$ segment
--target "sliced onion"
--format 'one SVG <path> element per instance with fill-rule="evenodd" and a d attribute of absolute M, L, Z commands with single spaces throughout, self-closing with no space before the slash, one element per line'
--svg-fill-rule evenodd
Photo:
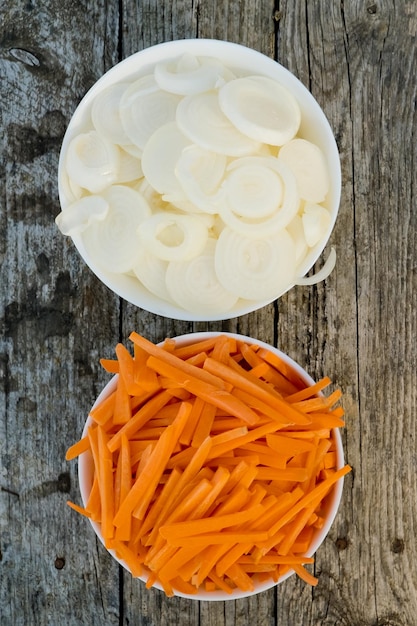
<path fill-rule="evenodd" d="M 206 57 L 197 57 L 187 53 L 178 59 L 173 61 L 159 62 L 155 67 L 155 79 L 160 88 L 169 92 L 181 95 L 191 95 L 211 90 L 215 88 L 220 81 L 224 81 L 229 75 L 224 65 L 219 61 L 215 59 Z"/>
<path fill-rule="evenodd" d="M 191 145 L 183 150 L 176 164 L 175 171 L 176 176 L 189 200 L 199 209 L 204 212 L 211 213 L 218 213 L 220 200 L 219 187 L 224 175 L 227 162 L 227 156 L 207 150 L 195 145 Z"/>
<path fill-rule="evenodd" d="M 163 200 L 161 195 L 151 186 L 149 182 L 146 178 L 142 178 L 135 187 L 145 198 L 147 202 L 151 208 L 152 212 L 157 212 L 167 210 L 169 209 L 169 204 Z"/>
<path fill-rule="evenodd" d="M 121 185 L 115 185 L 103 192 L 102 197 L 108 202 L 109 208 L 105 219 L 99 222 L 92 223 L 83 233 L 83 240 L 87 251 L 91 258 L 105 270 L 115 273 L 124 273 L 129 271 L 138 264 L 140 245 L 137 233 L 137 229 L 142 222 L 151 215 L 151 209 L 143 196 L 129 187 Z"/>
<path fill-rule="evenodd" d="M 218 279 L 215 269 L 214 257 L 216 242 L 213 238 L 209 238 L 203 251 L 196 257 L 188 261 L 173 261 L 168 264 L 166 279 L 167 288 L 173 301 L 179 306 L 194 313 L 203 314 L 230 310 L 239 299 L 222 286 Z"/>
<path fill-rule="evenodd" d="M 306 203 L 301 217 L 306 241 L 309 247 L 313 247 L 327 234 L 331 221 L 331 217 L 329 211 L 321 205 L 309 203 Z"/>
<path fill-rule="evenodd" d="M 97 193 L 114 183 L 117 177 L 120 161 L 120 155 L 119 148 L 104 138 L 103 139 L 97 131 L 93 130 L 75 136 L 70 142 L 68 148 L 66 158 L 66 167 L 68 175 L 77 185 L 86 189 L 92 193 Z"/>
<path fill-rule="evenodd" d="M 77 233 L 83 232 L 92 222 L 106 219 L 109 207 L 108 203 L 103 197 L 96 195 L 88 195 L 73 203 L 58 215 L 55 219 L 57 225 L 62 234 L 72 236 Z"/>
<path fill-rule="evenodd" d="M 212 91 L 184 97 L 177 106 L 176 119 L 179 128 L 190 140 L 202 148 L 230 156 L 241 156 L 248 155 L 260 149 L 260 142 L 251 139 L 243 134 L 228 120 L 219 107 L 217 91 Z"/>
<path fill-rule="evenodd" d="M 283 180 L 273 168 L 263 166 L 262 161 L 258 163 L 247 163 L 235 168 L 228 174 L 225 186 L 226 200 L 231 210 L 236 216 L 252 219 L 263 219 L 269 217 L 276 212 L 277 208 L 282 205 L 283 191 Z"/>
<path fill-rule="evenodd" d="M 175 120 L 176 109 L 180 98 L 173 94 L 161 90 L 155 81 L 153 75 L 147 75 L 132 83 L 124 93 L 120 103 L 120 114 L 124 130 L 129 138 L 130 142 L 142 150 L 153 133 L 163 125 L 167 123 Z"/>
<path fill-rule="evenodd" d="M 175 175 L 175 166 L 184 148 L 188 146 L 190 142 L 180 131 L 175 122 L 171 122 L 162 126 L 152 134 L 145 147 L 142 158 L 142 169 L 145 176 L 152 187 L 161 194 L 181 194 L 182 190 L 178 181 Z"/>
<path fill-rule="evenodd" d="M 112 143 L 122 145 L 131 143 L 124 129 L 120 115 L 120 102 L 124 93 L 129 86 L 129 83 L 118 83 L 109 87 L 95 97 L 92 106 L 91 114 L 93 124 L 98 133 Z"/>
<path fill-rule="evenodd" d="M 163 212 L 154 214 L 147 219 L 143 221 L 137 230 L 141 244 L 150 252 L 155 256 L 163 260 L 169 261 L 174 260 L 187 260 L 192 258 L 200 253 L 206 244 L 208 236 L 208 230 L 203 221 L 191 215 L 187 215 L 165 211 Z"/>
<path fill-rule="evenodd" d="M 60 175 L 60 184 L 61 190 L 67 203 L 72 203 L 80 199 L 83 195 L 83 189 L 78 185 L 70 180 L 67 173 L 64 168 Z"/>
<path fill-rule="evenodd" d="M 270 169 L 273 173 L 278 175 L 281 182 L 275 194 L 275 198 L 278 199 L 282 188 L 282 202 L 278 202 L 273 213 L 270 212 L 269 200 L 265 195 L 264 204 L 260 217 L 248 217 L 238 213 L 250 213 L 247 207 L 242 211 L 239 207 L 239 202 L 243 201 L 244 190 L 240 191 L 238 200 L 233 200 L 233 188 L 228 192 L 229 179 L 227 175 L 223 184 L 226 200 L 221 207 L 220 214 L 224 222 L 231 228 L 244 235 L 255 238 L 266 237 L 285 228 L 297 213 L 299 202 L 295 178 L 289 168 L 274 157 L 248 157 L 237 159 L 229 165 L 228 170 L 233 179 L 238 168 L 252 168 L 252 176 L 262 171 L 262 168 Z M 265 179 L 261 176 L 261 185 Z M 252 212 L 256 213 L 255 206 Z"/>
<path fill-rule="evenodd" d="M 123 150 L 133 156 L 139 159 L 141 159 L 144 151 L 137 146 L 133 144 L 126 144 L 124 145 L 123 146 Z"/>
<path fill-rule="evenodd" d="M 298 266 L 304 259 L 308 251 L 308 246 L 305 237 L 301 216 L 297 214 L 291 221 L 287 226 L 286 229 L 293 239 L 296 247 L 296 266 Z"/>
<path fill-rule="evenodd" d="M 236 128 L 242 133 L 256 141 L 277 146 L 283 145 L 295 136 L 299 128 L 301 120 L 301 112 L 298 103 L 292 94 L 282 85 L 271 78 L 260 76 L 249 76 L 236 79 L 226 83 L 219 91 L 219 102 L 221 110 Z"/>
<path fill-rule="evenodd" d="M 123 149 L 120 149 L 120 163 L 118 172 L 117 177 L 116 184 L 126 183 L 138 180 L 143 177 L 143 173 L 141 164 L 141 160 L 127 152 Z"/>
<path fill-rule="evenodd" d="M 151 293 L 164 300 L 171 300 L 166 284 L 166 272 L 168 264 L 167 262 L 155 256 L 142 246 L 140 245 L 137 263 L 133 268 L 133 271 L 135 275 L 140 281 Z"/>
<path fill-rule="evenodd" d="M 329 189 L 329 177 L 324 155 L 318 146 L 304 139 L 296 138 L 289 142 L 280 149 L 278 156 L 279 160 L 287 164 L 293 171 L 297 181 L 297 185 L 299 192 L 301 198 L 312 203 L 320 203 L 325 199 Z"/>
<path fill-rule="evenodd" d="M 293 284 L 296 264 L 296 253 L 294 241 L 285 228 L 267 237 L 258 238 L 246 237 L 226 227 L 219 236 L 215 256 L 215 268 L 219 280 L 226 290 L 241 298 L 252 300 L 271 300 L 277 298 Z"/>
<path fill-rule="evenodd" d="M 336 250 L 332 247 L 328 256 L 324 264 L 320 270 L 312 276 L 304 277 L 297 277 L 294 282 L 295 285 L 308 286 L 316 284 L 326 279 L 334 269 L 336 262 Z"/>

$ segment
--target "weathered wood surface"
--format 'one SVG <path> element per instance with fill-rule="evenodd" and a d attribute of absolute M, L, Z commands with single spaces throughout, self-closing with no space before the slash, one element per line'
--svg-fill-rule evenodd
<path fill-rule="evenodd" d="M 255 624 L 285 626 L 412 626 L 417 624 L 417 558 L 416 397 L 417 391 L 416 163 L 417 6 L 414 0 L 277 1 L 261 0 L 141 0 L 135 2 L 2 0 L 0 11 L 0 305 L 1 327 L 0 362 L 0 625 L 5 626 L 105 624 L 207 626 Z M 56 179 L 59 150 L 65 127 L 84 92 L 109 68 L 132 52 L 163 41 L 196 36 L 222 38 L 251 46 L 280 61 L 308 86 L 324 109 L 335 132 L 342 160 L 343 194 L 338 221 L 331 240 L 338 253 L 337 268 L 324 285 L 294 289 L 281 300 L 253 314 L 227 322 L 191 324 L 164 319 L 139 310 L 113 296 L 82 263 L 73 246 L 59 235 L 53 221 L 59 210 Z M 121 570 L 97 542 L 87 524 L 64 505 L 67 498 L 77 498 L 76 464 L 64 462 L 65 449 L 81 430 L 87 410 L 106 379 L 98 365 L 99 356 L 111 354 L 115 341 L 125 340 L 133 328 L 154 340 L 205 328 L 238 331 L 276 344 L 305 366 L 314 378 L 326 372 L 343 390 L 347 421 L 343 438 L 347 460 L 355 471 L 346 479 L 342 506 L 328 538 L 317 554 L 315 569 L 320 584 L 313 591 L 294 577 L 277 588 L 246 601 L 211 604 L 165 597 L 158 591 L 149 591 Z"/>

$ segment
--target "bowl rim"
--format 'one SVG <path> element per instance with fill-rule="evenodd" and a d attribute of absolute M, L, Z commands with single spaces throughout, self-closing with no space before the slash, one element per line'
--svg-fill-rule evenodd
<path fill-rule="evenodd" d="M 236 333 L 216 331 L 201 331 L 172 337 L 182 345 L 185 345 L 215 336 L 224 335 L 263 347 L 276 353 L 295 369 L 299 376 L 308 384 L 314 384 L 314 379 L 294 360 L 288 355 L 277 348 L 263 341 L 244 335 Z M 250 597 L 276 587 L 294 574 L 294 570 L 289 570 L 286 574 L 280 577 L 277 582 L 272 580 L 264 581 L 257 586 L 254 591 L 246 592 L 235 590 L 230 595 L 223 591 L 209 592 L 200 589 L 196 594 L 186 594 L 178 591 L 174 591 L 174 596 L 200 601 L 222 601 L 235 600 Z M 341 501 L 343 490 L 344 479 L 342 476 L 332 488 L 328 495 L 326 520 L 322 528 L 316 532 L 306 556 L 313 556 L 325 540 L 336 517 Z M 80 455 L 78 461 L 78 482 L 83 506 L 86 505 L 91 484 L 88 488 L 87 482 L 91 482 L 91 454 L 87 451 Z M 100 529 L 100 525 L 89 518 L 88 519 L 97 537 L 110 555 L 132 575 L 128 566 L 122 559 L 118 558 L 113 550 L 106 547 Z M 332 434 L 335 441 L 337 456 L 337 470 L 344 466 L 344 453 L 342 440 L 339 428 L 332 428 Z M 115 374 L 100 392 L 90 410 L 107 397 L 116 387 L 119 374 Z M 88 416 L 83 428 L 82 437 L 86 436 L 88 427 L 92 422 L 92 418 Z M 142 575 L 137 578 L 146 584 L 147 575 Z M 163 591 L 162 586 L 156 583 L 151 587 Z"/>
<path fill-rule="evenodd" d="M 87 115 L 94 97 L 112 83 L 119 82 L 125 78 L 143 75 L 157 62 L 185 52 L 203 56 L 217 56 L 233 67 L 246 68 L 255 73 L 269 76 L 289 86 L 298 100 L 303 113 L 301 118 L 314 121 L 314 130 L 309 129 L 319 137 L 317 142 L 324 151 L 331 176 L 331 189 L 328 195 L 331 212 L 331 218 L 326 234 L 315 247 L 311 249 L 299 269 L 300 276 L 304 276 L 314 265 L 321 255 L 329 240 L 338 214 L 341 195 L 341 165 L 337 144 L 329 122 L 318 102 L 304 84 L 291 72 L 280 63 L 261 52 L 238 43 L 215 39 L 191 38 L 159 43 L 132 54 L 109 69 L 90 87 L 75 109 L 65 132 L 61 146 L 58 165 L 58 192 L 60 204 L 63 211 L 70 204 L 69 197 L 66 193 L 66 177 L 64 164 L 67 147 L 71 139 L 82 127 L 81 120 Z M 79 254 L 87 266 L 106 287 L 135 306 L 165 317 L 186 321 L 215 321 L 234 318 L 257 310 L 269 304 L 286 293 L 295 286 L 293 282 L 284 291 L 273 298 L 260 301 L 239 299 L 237 304 L 229 311 L 212 314 L 197 314 L 165 301 L 151 293 L 132 276 L 112 274 L 103 269 L 89 256 L 80 234 L 74 234 L 71 238 Z M 320 126 L 320 132 L 315 129 Z"/>

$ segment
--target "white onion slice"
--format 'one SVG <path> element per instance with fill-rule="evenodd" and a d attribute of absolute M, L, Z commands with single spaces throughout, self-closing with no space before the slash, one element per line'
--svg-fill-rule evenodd
<path fill-rule="evenodd" d="M 154 74 L 157 83 L 161 89 L 173 93 L 180 95 L 191 95 L 214 89 L 219 83 L 219 81 L 223 81 L 230 77 L 228 72 L 224 65 L 216 59 L 205 57 L 197 57 L 187 53 L 178 59 L 173 61 L 160 62 L 156 64 Z"/>
<path fill-rule="evenodd" d="M 265 166 L 261 163 L 247 163 L 235 168 L 228 174 L 225 186 L 226 198 L 229 206 L 233 213 L 241 217 L 253 219 L 262 219 L 270 216 L 282 205 L 283 191 L 283 183 L 282 179 L 274 169 Z"/>
<path fill-rule="evenodd" d="M 83 189 L 73 181 L 70 179 L 65 169 L 61 172 L 60 181 L 60 185 L 62 193 L 65 198 L 66 202 L 72 203 L 80 199 L 83 195 Z"/>
<path fill-rule="evenodd" d="M 55 221 L 62 234 L 70 236 L 82 232 L 93 222 L 103 220 L 107 217 L 109 206 L 108 202 L 102 197 L 97 195 L 89 195 L 80 199 L 69 206 L 56 217 Z"/>
<path fill-rule="evenodd" d="M 142 221 L 151 215 L 151 209 L 143 196 L 129 187 L 121 185 L 115 185 L 103 192 L 102 197 L 109 203 L 109 209 L 105 220 L 93 223 L 83 232 L 83 240 L 88 253 L 94 261 L 106 270 L 113 273 L 124 273 L 130 271 L 138 262 L 140 247 L 137 230 Z"/>
<path fill-rule="evenodd" d="M 137 263 L 133 268 L 134 274 L 139 280 L 151 293 L 164 300 L 171 300 L 170 296 L 166 286 L 166 273 L 168 262 L 158 258 L 141 245 L 140 245 Z"/>
<path fill-rule="evenodd" d="M 314 246 L 327 234 L 331 221 L 331 217 L 329 211 L 321 205 L 309 203 L 305 203 L 304 210 L 301 216 L 305 238 L 309 248 Z"/>
<path fill-rule="evenodd" d="M 320 148 L 316 145 L 304 139 L 296 138 L 284 145 L 280 150 L 278 156 L 279 160 L 287 164 L 292 170 L 296 178 L 300 197 L 305 200 L 314 203 L 321 203 L 325 198 L 329 189 L 329 176 L 324 156 Z"/>
<path fill-rule="evenodd" d="M 212 91 L 184 97 L 177 106 L 176 119 L 179 128 L 192 142 L 205 149 L 231 156 L 242 156 L 257 152 L 260 148 L 260 142 L 243 135 L 228 119 L 223 113 L 219 106 L 217 91 Z"/>
<path fill-rule="evenodd" d="M 301 112 L 298 103 L 292 94 L 281 84 L 270 78 L 262 76 L 248 76 L 227 82 L 219 91 L 219 102 L 221 110 L 231 122 L 240 132 L 257 141 L 268 144 L 280 146 L 292 139 L 296 134 L 299 128 L 301 120 Z"/>
<path fill-rule="evenodd" d="M 206 244 L 208 236 L 208 230 L 206 224 L 198 218 L 191 215 L 187 215 L 165 211 L 163 212 L 154 214 L 147 219 L 143 221 L 137 230 L 141 244 L 155 256 L 163 260 L 169 261 L 174 260 L 187 260 L 192 258 L 200 253 Z"/>
<path fill-rule="evenodd" d="M 219 186 L 223 178 L 227 162 L 227 156 L 207 150 L 195 145 L 184 148 L 176 164 L 175 173 L 188 199 L 199 209 L 204 212 L 211 213 L 219 213 Z"/>
<path fill-rule="evenodd" d="M 109 87 L 95 97 L 92 106 L 91 114 L 93 124 L 98 133 L 112 143 L 122 145 L 131 143 L 124 129 L 120 116 L 120 102 L 125 90 L 129 87 L 129 83 L 118 83 Z"/>
<path fill-rule="evenodd" d="M 156 212 L 163 211 L 169 209 L 169 204 L 163 200 L 161 195 L 152 187 L 148 180 L 144 176 L 139 182 L 135 189 L 141 193 L 145 198 L 151 208 L 152 212 Z"/>
<path fill-rule="evenodd" d="M 206 314 L 230 310 L 239 299 L 222 286 L 217 277 L 214 264 L 214 255 L 217 242 L 210 237 L 203 251 L 196 257 L 188 261 L 176 261 L 168 264 L 166 279 L 167 288 L 173 301 L 180 307 L 198 314 Z"/>
<path fill-rule="evenodd" d="M 190 142 L 180 131 L 175 122 L 171 122 L 162 126 L 152 134 L 145 147 L 142 158 L 142 169 L 145 176 L 152 187 L 161 194 L 183 195 L 180 185 L 175 175 L 175 166 L 184 148 L 188 146 Z"/>
<path fill-rule="evenodd" d="M 305 237 L 303 225 L 302 221 L 301 216 L 297 214 L 286 227 L 286 229 L 293 239 L 296 247 L 296 267 L 302 262 L 306 255 L 308 251 L 308 246 Z"/>
<path fill-rule="evenodd" d="M 85 133 L 81 133 L 73 138 L 70 142 L 68 146 L 66 158 L 66 166 L 68 177 L 78 185 L 86 189 L 92 193 L 97 193 L 114 183 L 117 177 L 120 161 L 120 153 L 118 147 L 104 138 L 97 131 L 93 130 Z"/>
<path fill-rule="evenodd" d="M 139 159 L 141 159 L 144 151 L 137 146 L 133 144 L 124 144 L 122 149 L 131 155 Z"/>
<path fill-rule="evenodd" d="M 226 227 L 220 235 L 216 246 L 215 263 L 216 272 L 219 280 L 226 290 L 242 298 L 252 300 L 271 300 L 277 298 L 293 284 L 296 264 L 296 253 L 294 241 L 285 229 L 279 231 L 268 237 L 256 238 L 243 236 Z"/>
<path fill-rule="evenodd" d="M 193 204 L 183 191 L 184 190 L 180 189 L 175 192 L 167 194 L 162 194 L 162 200 L 170 205 L 173 209 L 177 209 L 185 213 L 197 214 L 200 215 L 201 211 L 197 206 Z"/>
<path fill-rule="evenodd" d="M 175 120 L 176 109 L 180 98 L 173 94 L 161 90 L 156 83 L 153 75 L 147 75 L 132 83 L 124 93 L 120 102 L 120 115 L 124 129 L 131 143 L 143 150 L 148 140 L 151 136 L 158 128 L 167 123 Z"/>
<path fill-rule="evenodd" d="M 304 277 L 297 277 L 294 282 L 295 285 L 308 286 L 316 284 L 326 279 L 334 269 L 336 262 L 336 250 L 332 247 L 328 256 L 324 264 L 320 270 L 312 276 Z"/>
<path fill-rule="evenodd" d="M 141 160 L 131 154 L 127 152 L 123 149 L 120 149 L 120 161 L 119 168 L 116 181 L 116 184 L 127 183 L 143 178 L 143 173 L 141 164 Z"/>
<path fill-rule="evenodd" d="M 264 201 L 264 207 L 259 217 L 248 217 L 239 213 L 249 214 L 249 209 L 240 210 L 238 201 L 233 200 L 233 189 L 228 193 L 229 180 L 227 175 L 223 184 L 226 200 L 221 206 L 220 215 L 226 224 L 243 235 L 256 238 L 265 237 L 286 227 L 297 213 L 299 202 L 295 177 L 287 166 L 274 157 L 255 157 L 238 158 L 230 164 L 228 170 L 233 178 L 238 168 L 244 167 L 246 172 L 250 170 L 246 168 L 253 168 L 252 173 L 253 178 L 265 168 L 278 175 L 281 182 L 275 194 L 276 199 L 280 196 L 282 188 L 282 201 L 276 205 L 274 212 L 270 212 L 269 201 L 266 194 Z M 242 190 L 238 198 L 243 198 L 244 190 Z M 251 213 L 256 214 L 256 205 Z M 260 178 L 263 183 L 264 177 Z M 231 202 L 227 202 L 228 197 Z"/>

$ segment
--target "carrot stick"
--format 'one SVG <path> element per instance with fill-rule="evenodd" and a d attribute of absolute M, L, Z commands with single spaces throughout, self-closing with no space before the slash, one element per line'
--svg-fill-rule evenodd
<path fill-rule="evenodd" d="M 307 571 L 301 564 L 293 564 L 292 567 L 299 577 L 306 582 L 312 586 L 316 586 L 318 583 L 318 579 Z"/>
<path fill-rule="evenodd" d="M 131 395 L 138 395 L 144 390 L 136 376 L 135 362 L 131 354 L 123 344 L 117 343 L 115 350 L 119 366 L 119 376 L 123 381 L 127 393 Z"/>
<path fill-rule="evenodd" d="M 80 506 L 73 502 L 68 500 L 67 502 L 66 502 L 68 506 L 80 514 L 86 517 L 91 518 L 91 515 L 89 511 L 85 508 Z"/>
<path fill-rule="evenodd" d="M 91 410 L 89 414 L 93 421 L 100 425 L 103 425 L 107 422 L 113 417 L 116 393 L 114 390 L 113 392 L 106 397 L 106 398 L 93 408 Z"/>
<path fill-rule="evenodd" d="M 237 563 L 234 563 L 226 572 L 229 577 L 234 581 L 238 588 L 244 591 L 254 591 L 254 583 L 251 577 L 248 576 Z"/>
<path fill-rule="evenodd" d="M 194 395 L 215 406 L 229 411 L 231 415 L 242 419 L 249 424 L 255 424 L 258 420 L 258 415 L 246 405 L 228 391 L 204 380 L 199 376 L 182 372 L 174 366 L 155 357 L 151 356 L 148 360 L 148 365 L 162 376 L 166 376 L 179 383 L 187 390 Z M 198 372 L 205 372 L 205 369 L 194 368 Z M 218 378 L 213 375 L 213 379 Z"/>
<path fill-rule="evenodd" d="M 180 437 L 180 443 L 185 446 L 189 446 L 191 442 L 196 428 L 200 418 L 201 413 L 206 405 L 205 401 L 200 398 L 195 397 L 193 404 L 190 414 L 189 418 Z"/>
<path fill-rule="evenodd" d="M 272 450 L 288 457 L 303 452 L 314 450 L 314 445 L 312 441 L 298 439 L 291 437 L 288 433 L 282 433 L 280 434 L 267 434 L 266 437 L 267 444 Z"/>
<path fill-rule="evenodd" d="M 108 437 L 102 428 L 98 425 L 97 429 L 98 433 L 98 456 L 99 460 L 98 471 L 100 489 L 101 507 L 101 531 L 104 539 L 109 539 L 113 537 L 114 531 L 113 523 L 114 509 L 113 474 L 113 464 L 112 455 L 107 446 Z"/>
<path fill-rule="evenodd" d="M 221 516 L 216 516 L 189 521 L 179 522 L 179 523 L 162 526 L 159 531 L 162 537 L 169 541 L 184 537 L 194 536 L 200 534 L 219 531 L 227 527 L 234 526 L 247 522 L 257 515 L 261 514 L 264 510 L 261 504 L 239 512 Z"/>
<path fill-rule="evenodd" d="M 136 515 L 139 519 L 143 519 L 147 508 L 167 462 L 177 442 L 181 432 L 185 424 L 192 406 L 186 403 L 182 403 L 177 417 L 171 426 L 169 426 L 157 442 L 146 465 L 140 475 L 140 479 L 136 481 L 123 502 L 114 518 L 114 525 L 118 526 L 122 523 L 125 516 L 130 515 L 135 507 L 140 503 L 140 508 Z"/>
<path fill-rule="evenodd" d="M 195 427 L 191 443 L 191 446 L 195 448 L 199 447 L 204 440 L 209 436 L 211 431 L 212 425 L 214 423 L 217 407 L 212 404 L 208 404 L 207 402 L 204 402 L 196 427 Z"/>
<path fill-rule="evenodd" d="M 76 457 L 90 449 L 90 444 L 89 440 L 87 436 L 85 436 L 77 442 L 68 448 L 66 452 L 65 458 L 67 461 L 75 459 Z"/>
<path fill-rule="evenodd" d="M 224 579 L 218 576 L 217 575 L 212 569 L 207 575 L 208 578 L 213 581 L 213 582 L 217 588 L 222 590 L 229 594 L 231 594 L 233 590 L 225 581 Z"/>
<path fill-rule="evenodd" d="M 100 522 L 101 518 L 101 508 L 100 491 L 99 482 L 98 478 L 97 473 L 95 473 L 90 493 L 85 507 L 91 517 L 92 521 Z"/>
<path fill-rule="evenodd" d="M 101 358 L 99 362 L 100 362 L 100 364 L 106 372 L 114 374 L 118 374 L 119 372 L 119 363 L 117 359 L 109 359 Z"/>
<path fill-rule="evenodd" d="M 306 385 L 304 381 L 298 373 L 277 354 L 264 348 L 260 348 L 257 354 L 268 363 L 274 367 L 277 371 L 284 375 L 286 379 L 293 383 L 297 389 L 303 389 Z"/>
<path fill-rule="evenodd" d="M 194 356 L 203 352 L 211 351 L 213 348 L 217 340 L 217 336 L 214 336 L 207 339 L 189 344 L 184 346 L 178 346 L 173 349 L 173 354 L 179 358 L 185 361 Z"/>
<path fill-rule="evenodd" d="M 130 451 L 129 442 L 126 435 L 122 435 L 121 442 L 121 446 L 116 471 L 117 482 L 114 487 L 115 513 L 119 508 L 127 496 L 132 486 L 132 475 Z M 116 539 L 120 540 L 129 541 L 131 534 L 131 519 L 129 516 L 128 521 L 123 527 L 124 533 L 120 529 L 116 529 Z"/>
<path fill-rule="evenodd" d="M 262 401 L 267 405 L 276 410 L 280 416 L 282 413 L 290 423 L 308 423 L 308 419 L 292 406 L 288 405 L 280 396 L 273 392 L 271 388 L 266 388 L 261 385 L 259 380 L 254 377 L 250 380 L 249 376 L 245 375 L 243 369 L 236 371 L 239 366 L 235 364 L 232 368 L 232 360 L 229 366 L 218 362 L 211 358 L 207 358 L 204 364 L 204 369 L 209 372 L 222 378 L 234 386 L 243 391 L 248 393 Z"/>
<path fill-rule="evenodd" d="M 246 532 L 242 531 L 238 532 L 234 531 L 220 531 L 216 532 L 184 537 L 177 537 L 170 539 L 169 545 L 173 547 L 181 547 L 185 546 L 192 547 L 196 549 L 201 549 L 202 546 L 210 545 L 223 544 L 233 545 L 236 543 L 243 543 L 260 544 L 268 540 L 269 536 L 267 532 L 256 531 L 250 531 Z"/>
<path fill-rule="evenodd" d="M 318 503 L 326 494 L 333 485 L 341 478 L 347 474 L 351 470 L 350 466 L 346 465 L 332 474 L 329 478 L 320 483 L 311 491 L 303 496 L 273 527 L 269 529 L 270 534 L 273 535 L 283 526 L 295 516 L 299 511 L 313 503 Z"/>
<path fill-rule="evenodd" d="M 332 383 L 329 377 L 323 377 L 322 379 L 312 385 L 309 386 L 290 395 L 286 396 L 286 401 L 292 403 L 299 402 L 317 395 L 321 391 Z"/>
<path fill-rule="evenodd" d="M 132 331 L 130 338 L 133 343 L 141 347 L 148 352 L 148 354 L 172 366 L 179 372 L 201 379 L 209 384 L 222 389 L 226 389 L 227 387 L 226 383 L 220 378 L 213 376 L 201 369 L 188 364 L 177 356 L 166 351 L 147 340 L 136 333 Z"/>
<path fill-rule="evenodd" d="M 225 487 L 230 477 L 230 472 L 226 468 L 219 466 L 211 480 L 211 490 L 195 509 L 190 516 L 190 519 L 196 519 L 207 514 L 211 507 Z"/>
<path fill-rule="evenodd" d="M 136 412 L 129 421 L 113 435 L 108 444 L 110 451 L 114 452 L 120 445 L 122 435 L 125 434 L 128 438 L 130 437 L 153 417 L 154 417 L 157 412 L 168 403 L 171 398 L 170 394 L 165 391 L 161 391 L 160 393 L 154 396 Z"/>
<path fill-rule="evenodd" d="M 208 457 L 209 459 L 214 458 L 245 444 L 253 441 L 267 434 L 274 432 L 279 428 L 279 424 L 276 422 L 270 422 L 263 426 L 260 426 L 250 431 L 245 435 L 230 440 L 217 445 L 213 447 Z"/>
<path fill-rule="evenodd" d="M 130 397 L 127 387 L 126 380 L 123 375 L 119 375 L 117 381 L 117 386 L 116 391 L 113 418 L 113 424 L 126 424 L 131 419 L 132 413 Z"/>

